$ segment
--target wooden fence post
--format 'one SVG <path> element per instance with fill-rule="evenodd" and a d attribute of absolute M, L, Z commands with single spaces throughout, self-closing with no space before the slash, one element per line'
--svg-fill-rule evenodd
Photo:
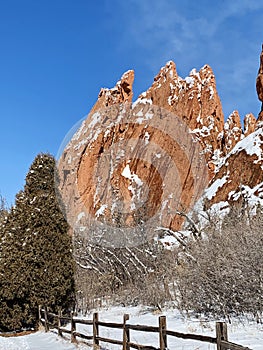
<path fill-rule="evenodd" d="M 224 350 L 224 349 L 221 345 L 221 340 L 223 340 L 228 341 L 227 328 L 227 324 L 224 322 L 216 322 L 216 334 L 217 346 L 217 350 Z"/>
<path fill-rule="evenodd" d="M 126 327 L 126 323 L 129 319 L 129 315 L 128 314 L 124 314 L 123 319 L 123 350 L 130 350 L 129 341 L 130 343 L 130 332 L 129 328 Z"/>
<path fill-rule="evenodd" d="M 71 313 L 71 342 L 73 343 L 77 343 L 76 334 L 75 336 L 76 328 L 76 323 L 73 317 L 74 317 L 74 313 L 72 311 Z"/>
<path fill-rule="evenodd" d="M 38 313 L 39 323 L 41 323 L 41 305 L 39 305 L 38 308 Z"/>
<path fill-rule="evenodd" d="M 45 332 L 48 332 L 49 330 L 48 314 L 48 313 L 46 305 L 44 308 L 44 312 L 45 326 Z"/>
<path fill-rule="evenodd" d="M 62 333 L 60 329 L 61 327 L 61 319 L 62 313 L 61 306 L 58 311 L 57 325 L 58 327 L 58 335 L 62 337 Z"/>
<path fill-rule="evenodd" d="M 41 309 L 42 307 L 40 304 L 38 307 L 38 327 L 41 328 L 39 327 L 43 326 L 42 319 Z"/>
<path fill-rule="evenodd" d="M 160 316 L 159 319 L 159 342 L 160 350 L 165 350 L 167 348 L 167 344 L 166 327 L 166 316 Z"/>
<path fill-rule="evenodd" d="M 99 348 L 99 342 L 98 338 L 99 334 L 99 327 L 98 322 L 99 320 L 98 313 L 94 313 L 93 316 L 93 348 L 94 350 L 98 350 Z"/>

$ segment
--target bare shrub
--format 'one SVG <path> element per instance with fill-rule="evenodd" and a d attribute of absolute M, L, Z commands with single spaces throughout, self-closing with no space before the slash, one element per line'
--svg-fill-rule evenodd
<path fill-rule="evenodd" d="M 77 286 L 77 308 L 81 311 L 85 313 L 92 307 L 100 306 L 100 302 L 110 299 L 111 303 L 126 305 L 136 305 L 140 303 L 154 306 L 159 308 L 168 301 L 173 299 L 173 295 L 170 281 L 172 280 L 171 276 L 175 271 L 177 253 L 174 251 L 168 251 L 164 249 L 163 245 L 155 241 L 145 243 L 140 246 L 130 247 L 115 248 L 93 245 L 86 240 L 79 236 L 75 235 L 74 240 L 74 253 L 77 264 L 76 282 Z M 97 304 L 95 300 L 99 301 Z"/>
<path fill-rule="evenodd" d="M 262 301 L 263 291 L 263 238 L 262 227 L 263 221 L 262 208 L 258 209 L 256 216 L 249 215 L 249 212 L 237 208 L 232 210 L 226 218 L 219 229 L 219 225 L 211 225 L 206 230 L 206 236 L 202 239 L 189 241 L 188 250 L 191 254 L 181 254 L 180 264 L 177 268 L 176 280 L 179 294 L 179 305 L 182 310 L 188 311 L 193 310 L 198 313 L 204 313 L 216 316 L 223 316 L 229 318 L 233 315 L 238 315 L 251 314 L 257 318 L 262 315 L 263 307 Z"/>

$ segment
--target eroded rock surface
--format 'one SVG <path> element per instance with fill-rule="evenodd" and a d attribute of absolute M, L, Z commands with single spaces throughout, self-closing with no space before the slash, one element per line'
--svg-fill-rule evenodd
<path fill-rule="evenodd" d="M 180 229 L 184 220 L 177 212 L 188 213 L 206 188 L 206 205 L 211 206 L 221 202 L 234 202 L 245 189 L 255 196 L 261 196 L 262 184 L 262 141 L 261 114 L 257 120 L 251 113 L 245 116 L 243 129 L 238 111 L 234 111 L 225 122 L 220 99 L 217 92 L 215 78 L 212 70 L 207 64 L 198 71 L 194 68 L 185 79 L 178 76 L 175 65 L 171 60 L 162 68 L 149 89 L 140 95 L 136 101 L 132 104 L 134 71 L 127 71 L 113 89 L 101 89 L 98 98 L 88 117 L 66 147 L 59 162 L 59 171 L 61 179 L 60 189 L 66 207 L 69 220 L 73 227 L 85 223 L 91 217 L 116 227 L 133 227 L 152 218 L 157 218 L 160 225 L 176 230 Z M 257 85 L 259 99 L 263 102 L 263 58 L 262 53 Z"/>

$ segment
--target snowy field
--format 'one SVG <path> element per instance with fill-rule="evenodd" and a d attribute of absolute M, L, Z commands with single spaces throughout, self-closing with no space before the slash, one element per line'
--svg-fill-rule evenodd
<path fill-rule="evenodd" d="M 0 337 L 0 349 L 3 350 L 77 350 L 75 349 L 82 350 L 89 348 L 85 346 L 79 346 L 77 347 L 53 333 L 36 332 L 32 334 L 23 336 L 15 337 L 10 337 L 6 338 L 4 337 Z"/>
<path fill-rule="evenodd" d="M 101 321 L 122 323 L 124 312 L 130 315 L 130 323 L 135 324 L 158 326 L 158 315 L 167 315 L 167 329 L 174 330 L 185 333 L 192 333 L 215 336 L 215 321 L 209 323 L 204 319 L 184 319 L 176 310 L 169 310 L 160 314 L 153 312 L 149 309 L 137 307 L 122 308 L 121 306 L 102 310 L 97 310 Z M 0 336 L 0 350 L 86 350 L 91 348 L 83 344 L 73 345 L 65 339 L 60 338 L 54 333 L 37 332 L 26 336 L 4 338 Z M 242 322 L 233 321 L 228 327 L 228 337 L 230 341 L 246 346 L 254 350 L 263 350 L 263 324 L 257 324 L 246 321 Z M 181 339 L 172 337 L 168 337 L 168 349 L 185 350 L 216 350 L 216 346 L 212 344 L 195 341 Z M 158 347 L 158 333 L 147 333 L 131 331 L 131 341 L 144 345 L 150 345 Z M 99 327 L 100 335 L 110 338 L 122 339 L 122 330 Z M 92 330 L 91 326 L 77 325 L 77 331 L 91 335 Z M 121 349 L 121 346 L 102 344 L 104 349 Z M 93 314 L 89 314 L 86 318 L 91 319 Z"/>

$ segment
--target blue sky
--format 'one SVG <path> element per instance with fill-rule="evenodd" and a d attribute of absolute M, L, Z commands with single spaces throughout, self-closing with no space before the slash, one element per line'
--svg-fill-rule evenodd
<path fill-rule="evenodd" d="M 0 65 L 0 154 L 1 160 L 0 183 L 0 192 L 12 205 L 16 193 L 23 188 L 25 175 L 35 156 L 40 152 L 49 152 L 55 155 L 65 135 L 71 127 L 87 113 L 95 102 L 101 87 L 112 87 L 124 72 L 129 69 L 134 69 L 136 74 L 134 86 L 135 97 L 148 88 L 161 67 L 169 60 L 173 60 L 176 64 L 179 76 L 186 77 L 192 68 L 200 69 L 204 64 L 209 64 L 215 73 L 218 90 L 226 117 L 236 108 L 242 116 L 252 111 L 257 117 L 260 107 L 255 90 L 255 83 L 259 62 L 259 56 L 263 39 L 263 2 L 256 0 L 224 0 L 218 1 L 196 0 L 102 0 L 98 2 L 90 0 L 0 0 L 0 42 L 1 46 Z"/>

